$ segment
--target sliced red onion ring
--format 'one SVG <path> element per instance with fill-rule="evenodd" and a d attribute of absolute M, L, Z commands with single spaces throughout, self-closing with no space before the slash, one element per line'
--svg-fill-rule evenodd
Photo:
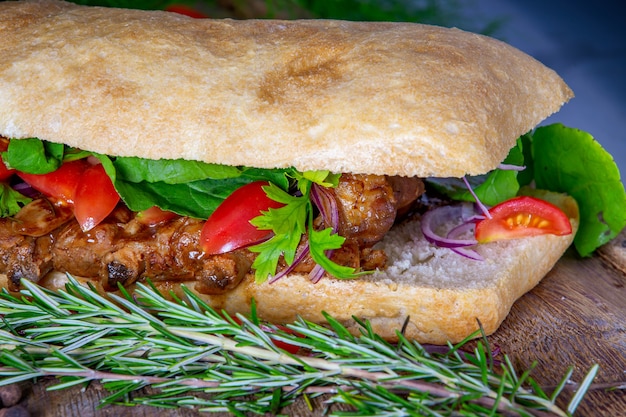
<path fill-rule="evenodd" d="M 325 271 L 319 264 L 316 264 L 314 268 L 310 271 L 309 276 L 309 278 L 313 284 L 318 283 L 324 275 Z"/>
<path fill-rule="evenodd" d="M 472 221 L 465 221 L 465 222 L 455 227 L 449 231 L 446 237 L 448 239 L 459 240 L 459 237 L 465 234 L 470 232 L 475 227 L 475 223 Z"/>
<path fill-rule="evenodd" d="M 483 257 L 470 247 L 477 244 L 476 239 L 462 239 L 458 237 L 468 232 L 474 227 L 476 220 L 482 218 L 482 216 L 471 215 L 471 216 L 464 216 L 468 210 L 462 205 L 456 205 L 454 206 L 444 206 L 433 209 L 427 212 L 422 216 L 421 229 L 426 239 L 430 242 L 440 247 L 448 248 L 460 255 L 475 260 L 484 260 Z M 469 219 L 449 231 L 445 237 L 438 235 L 435 231 L 443 224 L 453 221 L 457 221 L 465 217 Z"/>
<path fill-rule="evenodd" d="M 337 233 L 339 224 L 339 212 L 337 203 L 334 197 L 325 187 L 313 184 L 311 190 L 311 199 L 320 211 L 320 213 L 326 224 L 327 224 L 333 229 L 333 233 Z"/>
<path fill-rule="evenodd" d="M 334 233 L 337 233 L 339 226 L 339 212 L 336 199 L 334 197 L 325 187 L 313 184 L 311 190 L 311 199 L 320 211 L 320 214 L 324 220 L 325 223 L 329 225 Z M 309 278 L 313 283 L 317 283 L 324 276 L 325 270 L 318 264 L 316 264 L 309 274 Z M 326 257 L 330 258 L 334 251 L 328 249 L 325 253 Z"/>
<path fill-rule="evenodd" d="M 527 168 L 524 166 L 519 166 L 511 164 L 500 164 L 499 166 L 498 164 L 498 169 L 504 170 L 521 171 L 525 170 Z"/>
<path fill-rule="evenodd" d="M 479 253 L 474 250 L 473 249 L 460 247 L 461 248 L 450 248 L 451 250 L 460 255 L 473 260 L 479 261 L 483 261 L 484 259 Z"/>
<path fill-rule="evenodd" d="M 474 239 L 462 239 L 450 238 L 441 236 L 435 232 L 442 224 L 449 223 L 453 221 L 458 221 L 462 216 L 463 209 L 461 205 L 455 205 L 451 206 L 442 206 L 428 211 L 422 216 L 421 225 L 422 233 L 429 242 L 441 247 L 450 248 L 455 248 L 471 246 L 478 242 Z"/>
<path fill-rule="evenodd" d="M 25 182 L 19 182 L 12 186 L 12 188 L 27 197 L 33 198 L 39 194 L 39 192 L 33 188 L 27 183 Z"/>
<path fill-rule="evenodd" d="M 298 264 L 302 262 L 309 254 L 309 247 L 308 242 L 305 242 L 300 248 L 297 252 L 293 262 L 285 268 L 275 275 L 269 278 L 268 283 L 273 283 L 277 281 L 292 272 Z"/>
<path fill-rule="evenodd" d="M 310 195 L 312 201 L 318 209 L 325 223 L 329 225 L 333 231 L 333 233 L 337 233 L 339 225 L 339 213 L 337 203 L 334 197 L 325 187 L 313 183 Z M 298 264 L 299 264 L 309 255 L 310 251 L 308 242 L 305 242 L 300 248 L 296 254 L 294 261 L 288 266 L 269 279 L 268 283 L 273 283 L 277 281 L 292 272 Z M 324 275 L 325 271 L 321 266 L 316 264 L 313 269 L 309 272 L 309 278 L 313 283 L 317 283 Z M 326 257 L 331 257 L 333 253 L 331 249 L 325 252 Z"/>
<path fill-rule="evenodd" d="M 469 182 L 465 176 L 462 179 L 471 194 L 474 198 L 476 203 L 486 218 L 490 218 L 492 217 L 488 210 L 480 200 L 474 191 L 469 183 Z"/>

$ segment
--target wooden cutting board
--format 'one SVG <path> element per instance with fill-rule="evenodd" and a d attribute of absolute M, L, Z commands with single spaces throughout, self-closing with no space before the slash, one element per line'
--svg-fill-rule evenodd
<path fill-rule="evenodd" d="M 592 364 L 600 364 L 600 370 L 594 382 L 596 388 L 589 392 L 577 410 L 576 416 L 626 416 L 626 229 L 620 236 L 600 250 L 593 258 L 580 259 L 570 250 L 537 287 L 517 301 L 501 328 L 488 339 L 493 346 L 497 346 L 512 359 L 514 365 L 521 370 L 528 369 L 535 360 L 537 364 L 532 375 L 542 386 L 549 387 L 557 384 L 570 365 L 575 368 L 571 380 L 580 382 Z M 46 391 L 47 386 L 53 385 L 53 381 L 44 380 L 32 385 L 27 385 L 21 404 L 35 417 L 79 416 L 83 417 L 124 416 L 152 417 L 197 416 L 202 414 L 192 409 L 169 410 L 147 407 L 124 407 L 118 406 L 95 409 L 97 402 L 107 394 L 97 383 L 82 391 L 78 389 L 54 392 Z M 325 409 L 323 398 L 313 399 L 313 411 L 302 400 L 283 411 L 286 415 L 323 416 Z M 610 385 L 621 383 L 623 388 L 609 392 L 600 388 L 605 384 Z"/>

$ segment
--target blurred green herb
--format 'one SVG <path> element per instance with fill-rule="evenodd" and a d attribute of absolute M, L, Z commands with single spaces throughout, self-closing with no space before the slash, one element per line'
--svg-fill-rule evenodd
<path fill-rule="evenodd" d="M 212 309 L 190 291 L 184 289 L 186 299 L 170 301 L 153 288 L 140 284 L 134 294 L 102 296 L 94 289 L 81 285 L 70 277 L 65 291 L 52 292 L 25 280 L 21 297 L 12 296 L 5 289 L 0 296 L 0 313 L 3 317 L 0 332 L 0 386 L 45 377 L 58 377 L 59 383 L 48 389 L 63 389 L 99 380 L 109 393 L 99 404 L 144 405 L 163 407 L 194 407 L 201 411 L 275 413 L 299 398 L 326 394 L 328 403 L 347 404 L 354 410 L 340 415 L 377 415 L 393 411 L 394 415 L 453 416 L 467 415 L 478 416 L 567 416 L 573 413 L 598 369 L 594 365 L 565 411 L 555 404 L 572 376 L 570 371 L 550 395 L 542 390 L 527 371 L 519 374 L 506 356 L 499 362 L 495 361 L 487 345 L 479 341 L 472 353 L 462 351 L 463 344 L 448 347 L 445 352 L 433 351 L 398 334 L 399 342 L 392 345 L 375 334 L 366 322 L 361 322 L 361 335 L 353 336 L 337 321 L 328 316 L 328 328 L 301 320 L 285 327 L 261 323 L 252 308 L 251 317 L 232 317 Z M 280 343 L 300 349 L 296 355 L 280 348 Z"/>
<path fill-rule="evenodd" d="M 165 9 L 169 6 L 182 4 L 202 11 L 214 18 L 226 17 L 243 18 L 300 18 L 337 19 L 359 21 L 396 21 L 425 23 L 449 27 L 455 27 L 492 36 L 497 33 L 503 21 L 499 19 L 483 19 L 467 16 L 466 11 L 472 5 L 458 0 L 427 0 L 419 1 L 397 0 L 198 0 L 141 0 L 137 1 L 123 0 L 70 0 L 77 4 L 142 9 Z"/>

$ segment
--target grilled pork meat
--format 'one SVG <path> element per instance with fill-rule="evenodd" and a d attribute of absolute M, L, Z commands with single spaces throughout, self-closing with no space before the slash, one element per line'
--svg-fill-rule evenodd
<path fill-rule="evenodd" d="M 84 233 L 74 219 L 70 208 L 41 197 L 27 205 L 14 217 L 0 220 L 0 273 L 6 274 L 13 290 L 17 290 L 22 277 L 36 282 L 52 270 L 66 272 L 76 276 L 99 279 L 106 290 L 115 290 L 119 284 L 126 286 L 146 276 L 155 281 L 183 281 L 196 280 L 196 290 L 206 294 L 219 294 L 236 287 L 250 270 L 255 254 L 243 249 L 220 255 L 206 255 L 202 250 L 199 242 L 203 221 L 186 217 L 178 217 L 153 226 L 144 225 L 122 204 L 104 222 Z M 368 270 L 383 267 L 386 260 L 385 254 L 372 248 L 394 224 L 398 212 L 403 212 L 424 190 L 420 179 L 363 175 L 343 174 L 337 188 L 331 190 L 339 208 L 340 219 L 339 234 L 347 238 L 344 247 L 334 252 L 333 259 L 338 263 Z M 309 272 L 314 266 L 310 260 L 298 265 L 297 272 Z M 322 220 L 318 219 L 317 224 L 325 228 Z"/>

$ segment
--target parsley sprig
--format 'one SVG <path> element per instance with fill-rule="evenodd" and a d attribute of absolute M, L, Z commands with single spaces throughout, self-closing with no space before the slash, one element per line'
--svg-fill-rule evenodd
<path fill-rule="evenodd" d="M 260 244 L 252 246 L 248 249 L 259 254 L 252 265 L 257 282 L 264 282 L 271 276 L 276 275 L 279 260 L 281 256 L 287 265 L 291 265 L 296 259 L 296 255 L 303 236 L 307 239 L 306 246 L 312 259 L 328 273 L 337 278 L 348 279 L 361 275 L 353 268 L 340 265 L 332 261 L 328 255 L 329 251 L 341 248 L 346 239 L 334 232 L 331 227 L 320 230 L 316 230 L 313 226 L 313 221 L 315 210 L 311 197 L 312 188 L 314 184 L 324 187 L 335 187 L 338 183 L 340 175 L 333 174 L 328 171 L 310 171 L 302 173 L 293 170 L 291 175 L 296 184 L 298 193 L 293 195 L 272 184 L 264 188 L 268 197 L 285 205 L 279 208 L 271 208 L 250 222 L 260 230 L 271 230 L 273 234 L 272 238 Z"/>

